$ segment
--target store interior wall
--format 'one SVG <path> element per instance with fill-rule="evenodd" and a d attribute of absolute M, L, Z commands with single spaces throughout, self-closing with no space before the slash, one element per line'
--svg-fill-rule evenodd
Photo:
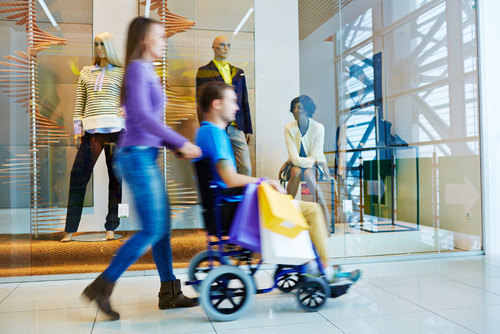
<path fill-rule="evenodd" d="M 255 65 L 256 77 L 255 81 L 256 93 L 256 137 L 257 177 L 268 177 L 277 178 L 279 170 L 288 157 L 284 137 L 284 126 L 294 120 L 289 117 L 290 101 L 301 93 L 299 81 L 300 73 L 298 28 L 298 0 L 277 0 L 273 1 L 255 0 Z"/>

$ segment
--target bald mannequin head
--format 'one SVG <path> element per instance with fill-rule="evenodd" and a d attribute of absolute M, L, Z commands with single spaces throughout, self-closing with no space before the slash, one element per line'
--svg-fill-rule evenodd
<path fill-rule="evenodd" d="M 230 47 L 231 47 L 230 42 L 228 38 L 224 36 L 219 36 L 214 39 L 213 43 L 212 48 L 214 52 L 214 59 L 218 61 L 219 62 L 226 62 L 229 55 Z"/>

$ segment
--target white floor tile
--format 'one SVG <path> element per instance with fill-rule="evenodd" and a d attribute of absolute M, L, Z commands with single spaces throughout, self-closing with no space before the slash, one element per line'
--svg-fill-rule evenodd
<path fill-rule="evenodd" d="M 88 306 L 79 299 L 80 295 L 86 286 L 91 280 L 80 280 L 78 281 L 60 281 L 29 283 L 23 283 L 10 294 L 0 305 L 0 312 L 9 312 L 24 311 L 79 308 Z"/>
<path fill-rule="evenodd" d="M 397 296 L 371 284 L 361 280 L 350 288 L 347 294 L 337 298 L 329 300 L 328 304 L 318 312 L 323 316 L 330 321 L 334 322 L 338 320 L 347 319 L 352 319 L 377 316 L 419 312 L 424 310 L 418 306 Z"/>
<path fill-rule="evenodd" d="M 255 296 L 252 309 L 245 315 L 239 319 L 231 322 L 212 322 L 217 332 L 224 330 L 231 330 L 248 328 L 253 327 L 261 327 L 278 326 L 288 324 L 293 324 L 314 323 L 326 320 L 316 312 L 305 312 L 299 306 L 295 295 L 281 293 L 276 291 L 267 294 L 263 294 Z"/>
<path fill-rule="evenodd" d="M 430 312 L 421 312 L 417 313 L 372 317 L 337 321 L 333 323 L 346 334 L 411 334 L 425 334 L 429 333 L 436 334 L 469 334 L 473 332 L 465 328 L 436 315 Z"/>
<path fill-rule="evenodd" d="M 366 280 L 378 286 L 382 287 L 404 285 L 411 284 L 415 284 L 436 282 L 445 281 L 449 281 L 450 279 L 440 275 L 432 273 L 426 273 L 428 274 L 421 273 L 423 274 L 405 275 L 386 276 L 380 277 L 374 277 L 366 278 Z"/>
<path fill-rule="evenodd" d="M 500 256 L 484 256 L 482 257 L 474 260 L 489 264 L 493 266 L 500 267 Z"/>
<path fill-rule="evenodd" d="M 294 334 L 315 333 L 340 334 L 342 333 L 339 329 L 329 322 L 325 321 L 321 322 L 317 322 L 313 324 L 309 323 L 305 324 L 297 324 L 291 325 L 285 324 L 273 326 L 264 327 L 260 327 L 256 328 L 254 327 L 242 329 L 238 329 L 237 334 L 253 334 L 257 333 L 262 334 Z M 220 334 L 231 334 L 235 333 L 234 329 L 229 330 L 218 330 L 217 333 Z"/>
<path fill-rule="evenodd" d="M 146 304 L 117 305 L 113 308 L 120 313 L 121 319 L 117 321 L 109 321 L 107 316 L 99 312 L 97 318 L 94 328 L 93 334 L 130 333 L 167 333 L 171 334 L 180 333 L 191 333 L 206 332 L 215 333 L 211 324 L 206 314 L 201 307 L 182 309 L 160 310 L 155 302 Z"/>
<path fill-rule="evenodd" d="M 385 263 L 377 263 L 369 264 L 349 265 L 343 266 L 343 269 L 348 271 L 356 269 L 360 269 L 362 273 L 362 278 L 378 286 L 385 286 L 422 283 L 449 280 L 449 278 L 433 273 L 427 270 L 423 269 L 400 262 L 389 262 Z"/>
<path fill-rule="evenodd" d="M 478 288 L 495 294 L 500 295 L 500 277 L 494 277 L 490 278 L 470 279 L 465 280 L 461 280 L 459 281 L 465 284 L 473 286 Z"/>
<path fill-rule="evenodd" d="M 498 316 L 500 313 L 500 305 L 493 305 L 491 306 L 485 306 L 438 311 L 436 313 L 447 319 L 463 326 L 477 333 L 492 334 L 500 333 L 500 317 Z"/>
<path fill-rule="evenodd" d="M 362 277 L 364 278 L 379 277 L 390 276 L 411 275 L 424 273 L 428 273 L 430 272 L 402 262 L 383 262 L 381 263 L 355 264 L 342 266 L 343 270 L 351 271 L 350 270 L 358 269 L 362 271 Z"/>
<path fill-rule="evenodd" d="M 397 295 L 428 310 L 441 310 L 464 307 L 500 304 L 500 296 L 479 289 L 456 281 L 445 281 L 439 282 L 393 286 L 383 288 Z"/>
<path fill-rule="evenodd" d="M 24 334 L 22 333 L 52 334 L 56 333 L 87 334 L 91 333 L 94 321 L 96 316 L 97 308 L 92 307 L 90 308 L 67 309 L 30 311 L 22 312 L 0 313 L 0 333 L 9 333 Z"/>
<path fill-rule="evenodd" d="M 21 284 L 18 283 L 9 283 L 5 284 L 0 284 L 0 303 L 13 291 Z"/>
<path fill-rule="evenodd" d="M 277 290 L 270 293 L 256 296 L 251 310 L 244 316 L 232 322 L 211 322 L 202 307 L 160 311 L 157 306 L 160 283 L 158 276 L 124 277 L 119 280 L 112 297 L 112 306 L 123 315 L 120 321 L 112 322 L 104 315 L 98 313 L 94 303 L 90 308 L 80 301 L 79 296 L 92 279 L 4 284 L 0 284 L 0 333 L 91 333 L 94 325 L 93 333 L 217 333 L 324 333 L 397 334 L 430 333 L 500 333 L 500 278 L 500 257 L 475 257 L 344 265 L 344 270 L 362 269 L 362 279 L 352 286 L 347 294 L 335 299 L 329 299 L 326 306 L 318 312 L 304 312 L 298 305 L 295 295 L 281 293 Z M 273 283 L 273 268 L 257 272 L 255 279 L 258 288 L 269 288 Z M 190 297 L 196 297 L 197 293 L 192 287 L 183 285 L 183 292 Z M 183 274 L 177 276 L 183 281 L 187 280 L 187 275 Z"/>
<path fill-rule="evenodd" d="M 461 261 L 447 261 L 425 260 L 413 261 L 404 262 L 411 265 L 448 278 L 458 280 L 478 278 L 489 277 L 500 277 L 500 267 L 493 266 L 483 262 L 471 260 Z"/>

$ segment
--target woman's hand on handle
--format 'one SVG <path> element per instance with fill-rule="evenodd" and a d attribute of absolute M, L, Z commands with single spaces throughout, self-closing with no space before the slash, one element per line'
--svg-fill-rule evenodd
<path fill-rule="evenodd" d="M 181 155 L 182 158 L 187 159 L 192 159 L 200 157 L 202 153 L 200 148 L 190 142 L 185 142 L 180 149 L 178 149 L 177 153 Z"/>

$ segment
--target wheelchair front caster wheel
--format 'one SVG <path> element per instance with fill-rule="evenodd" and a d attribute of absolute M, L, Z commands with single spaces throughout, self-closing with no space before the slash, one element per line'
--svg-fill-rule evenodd
<path fill-rule="evenodd" d="M 297 272 L 281 274 L 286 270 L 295 269 L 291 266 L 278 266 L 274 274 L 274 279 L 276 283 L 279 290 L 285 293 L 289 293 L 296 289 L 299 284 L 301 277 Z"/>
<path fill-rule="evenodd" d="M 299 286 L 297 293 L 297 299 L 300 306 L 306 311 L 310 312 L 317 311 L 323 307 L 326 303 L 327 299 L 331 294 L 330 287 L 326 281 L 322 278 L 312 277 L 306 277 L 303 281 Z"/>
<path fill-rule="evenodd" d="M 256 290 L 252 278 L 239 268 L 234 266 L 224 265 L 211 270 L 203 281 L 199 291 L 201 304 L 208 316 L 215 321 L 230 321 L 238 319 L 250 310 Z"/>

